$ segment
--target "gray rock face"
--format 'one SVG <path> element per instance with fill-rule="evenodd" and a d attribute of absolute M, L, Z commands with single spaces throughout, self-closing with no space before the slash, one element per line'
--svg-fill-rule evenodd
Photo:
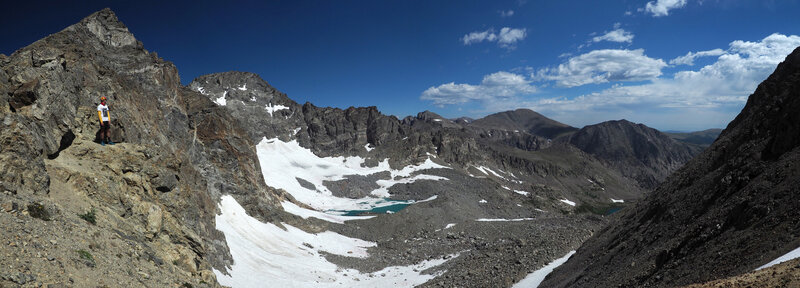
<path fill-rule="evenodd" d="M 189 88 L 206 96 L 218 106 L 224 106 L 234 119 L 239 122 L 254 142 L 258 143 L 264 136 L 268 139 L 277 138 L 286 141 L 295 138 L 295 129 L 304 126 L 301 106 L 273 87 L 254 73 L 233 71 L 200 76 L 188 85 Z"/>
<path fill-rule="evenodd" d="M 626 120 L 610 121 L 584 127 L 564 140 L 603 161 L 626 176 L 634 179 L 647 189 L 653 189 L 669 175 L 702 151 L 700 147 L 676 141 L 665 134 L 641 124 L 632 123 Z"/>
<path fill-rule="evenodd" d="M 632 209 L 622 213 L 619 222 L 613 223 L 589 239 L 568 262 L 554 271 L 542 287 L 673 287 L 741 274 L 752 270 L 798 247 L 797 235 L 800 231 L 800 202 L 797 198 L 800 193 L 800 73 L 800 47 L 780 63 L 772 75 L 758 86 L 742 111 L 728 126 L 708 149 L 673 174 L 651 194 Z"/>
<path fill-rule="evenodd" d="M 45 199 L 50 191 L 52 172 L 45 167 L 45 159 L 56 159 L 61 151 L 69 148 L 73 140 L 84 142 L 93 140 L 98 129 L 96 106 L 100 96 L 107 97 L 111 106 L 112 140 L 174 155 L 177 164 L 169 175 L 153 175 L 154 186 L 159 194 L 179 189 L 187 193 L 176 203 L 169 203 L 169 213 L 178 216 L 178 227 L 197 236 L 184 243 L 189 251 L 195 252 L 200 269 L 210 270 L 212 266 L 222 270 L 231 263 L 222 234 L 213 227 L 217 200 L 221 194 L 232 194 L 254 215 L 266 220 L 282 210 L 277 201 L 283 196 L 264 184 L 255 155 L 253 137 L 240 128 L 237 121 L 226 109 L 218 107 L 204 96 L 181 86 L 176 68 L 142 46 L 110 10 L 106 9 L 91 15 L 80 22 L 17 51 L 8 57 L 0 57 L 0 162 L 0 189 L 27 199 Z M 150 227 L 156 230 L 159 217 L 153 216 Z M 146 171 L 140 167 L 126 171 Z"/>

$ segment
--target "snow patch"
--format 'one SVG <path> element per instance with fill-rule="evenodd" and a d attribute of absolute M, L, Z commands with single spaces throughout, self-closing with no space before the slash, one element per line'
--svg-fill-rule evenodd
<path fill-rule="evenodd" d="M 483 222 L 512 222 L 525 221 L 534 220 L 534 218 L 520 218 L 510 219 L 490 218 L 479 218 L 481 219 L 477 219 L 474 221 Z"/>
<path fill-rule="evenodd" d="M 535 271 L 527 276 L 522 280 L 511 287 L 513 288 L 537 288 L 545 278 L 549 274 L 556 268 L 561 265 L 565 263 L 576 251 L 571 251 L 562 258 L 557 259 L 536 271 Z"/>
<path fill-rule="evenodd" d="M 796 248 L 798 249 L 793 250 L 782 256 L 754 270 L 759 270 L 763 269 L 788 261 L 798 258 L 800 258 L 800 248 Z"/>
<path fill-rule="evenodd" d="M 243 86 L 236 88 L 241 91 L 245 91 L 247 90 L 246 85 L 246 83 L 244 83 Z"/>
<path fill-rule="evenodd" d="M 443 120 L 441 119 L 432 119 L 432 121 L 436 122 L 440 122 Z"/>
<path fill-rule="evenodd" d="M 296 127 L 293 131 L 293 135 L 297 135 L 297 133 L 303 128 L 299 127 L 297 129 Z"/>
<path fill-rule="evenodd" d="M 367 152 L 369 152 L 375 149 L 376 148 L 370 147 L 370 143 L 366 143 L 364 147 Z"/>
<path fill-rule="evenodd" d="M 624 203 L 624 200 L 621 200 L 610 198 L 611 202 L 614 203 Z"/>
<path fill-rule="evenodd" d="M 196 90 L 202 94 L 205 95 L 207 95 L 203 87 L 199 86 L 198 85 Z"/>
<path fill-rule="evenodd" d="M 571 206 L 576 206 L 576 203 L 567 199 L 561 199 L 560 201 L 567 204 Z"/>
<path fill-rule="evenodd" d="M 281 105 L 274 105 L 273 107 L 272 103 L 268 103 L 270 104 L 265 105 L 265 108 L 270 115 L 270 117 L 272 117 L 274 112 L 281 110 L 285 110 L 290 108 L 289 107 Z"/>
<path fill-rule="evenodd" d="M 226 96 L 228 92 L 226 91 L 224 91 L 222 96 L 214 100 L 214 103 L 218 104 L 220 106 L 226 106 Z"/>
<path fill-rule="evenodd" d="M 314 210 L 303 208 L 289 201 L 285 201 L 280 203 L 284 210 L 289 213 L 302 217 L 304 219 L 311 217 L 327 221 L 329 222 L 342 224 L 346 221 L 351 220 L 359 220 L 370 219 L 376 216 L 347 216 L 331 214 L 326 213 Z"/>
<path fill-rule="evenodd" d="M 495 176 L 502 179 L 507 180 L 507 179 L 491 169 L 487 167 L 483 166 L 475 166 L 476 170 L 477 169 L 488 176 L 490 173 Z"/>
<path fill-rule="evenodd" d="M 428 275 L 419 272 L 442 264 L 449 260 L 439 258 L 407 266 L 393 266 L 368 274 L 364 274 L 354 269 L 343 269 L 325 259 L 323 252 L 349 257 L 360 258 L 368 258 L 367 248 L 376 246 L 376 243 L 348 237 L 330 231 L 314 234 L 309 233 L 284 223 L 285 230 L 271 223 L 262 223 L 248 214 L 231 195 L 223 195 L 219 205 L 221 213 L 215 217 L 216 228 L 224 234 L 234 262 L 228 270 L 229 276 L 215 269 L 213 270 L 220 284 L 233 287 L 263 287 L 266 283 L 275 287 L 384 287 L 401 286 L 410 287 L 422 284 L 442 273 Z"/>
<path fill-rule="evenodd" d="M 513 190 L 513 192 L 514 192 L 521 195 L 526 196 L 527 196 L 531 193 L 529 192 L 518 190 Z"/>
<path fill-rule="evenodd" d="M 369 197 L 354 199 L 333 196 L 332 192 L 323 185 L 324 181 L 336 181 L 344 179 L 348 175 L 368 175 L 386 171 L 390 172 L 391 180 L 379 180 L 375 182 L 381 187 L 375 190 L 371 194 L 389 198 L 388 188 L 396 184 L 405 184 L 423 180 L 449 180 L 443 177 L 421 174 L 410 176 L 414 172 L 427 169 L 440 168 L 450 168 L 435 163 L 429 159 L 420 164 L 407 166 L 399 170 L 391 169 L 388 160 L 381 161 L 376 167 L 363 167 L 365 159 L 357 156 L 345 157 L 319 157 L 308 149 L 301 147 L 297 141 L 284 142 L 276 138 L 270 139 L 264 138 L 256 147 L 258 157 L 264 179 L 267 185 L 276 188 L 283 189 L 293 196 L 297 201 L 308 205 L 316 211 L 302 208 L 288 202 L 281 203 L 286 211 L 305 218 L 312 217 L 328 221 L 340 223 L 347 220 L 364 219 L 351 216 L 337 216 L 341 211 L 366 210 L 398 204 L 398 201 L 387 201 L 383 198 Z M 300 184 L 296 178 L 301 178 L 313 184 L 316 189 L 309 189 Z M 407 200 L 409 204 L 415 202 Z"/>
<path fill-rule="evenodd" d="M 446 225 L 444 229 L 448 229 L 453 227 L 457 224 L 455 223 L 450 223 Z"/>
<path fill-rule="evenodd" d="M 489 202 L 484 199 L 482 199 L 478 202 L 484 204 Z"/>
<path fill-rule="evenodd" d="M 447 178 L 438 176 L 422 174 L 418 174 L 410 178 L 404 178 L 397 180 L 377 180 L 376 183 L 381 187 L 374 190 L 369 194 L 380 197 L 391 197 L 388 189 L 396 184 L 408 184 L 413 183 L 418 180 L 432 180 L 436 181 L 445 180 L 450 180 Z"/>

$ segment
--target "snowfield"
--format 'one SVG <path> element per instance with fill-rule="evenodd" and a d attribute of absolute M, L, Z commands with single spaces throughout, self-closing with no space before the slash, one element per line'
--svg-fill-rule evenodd
<path fill-rule="evenodd" d="M 523 218 L 507 219 L 503 219 L 495 218 L 497 219 L 482 218 L 478 218 L 480 219 L 476 219 L 476 221 L 481 222 L 508 222 L 527 221 L 534 220 L 534 218 Z"/>
<path fill-rule="evenodd" d="M 220 106 L 226 106 L 226 97 L 228 92 L 226 91 L 224 91 L 221 97 L 216 98 L 213 102 Z"/>
<path fill-rule="evenodd" d="M 800 258 L 800 248 L 796 248 L 798 249 L 793 250 L 782 256 L 754 270 L 759 270 L 767 268 L 784 262 L 792 260 L 796 258 Z"/>
<path fill-rule="evenodd" d="M 247 215 L 243 207 L 230 195 L 226 195 L 221 198 L 219 206 L 222 213 L 215 218 L 216 228 L 224 233 L 234 264 L 227 269 L 227 273 L 213 269 L 220 284 L 232 287 L 401 287 L 410 287 L 422 284 L 441 274 L 423 274 L 422 271 L 442 264 L 449 260 L 439 259 L 425 261 L 409 266 L 392 266 L 373 273 L 365 274 L 353 269 L 343 269 L 325 259 L 322 252 L 350 257 L 365 258 L 369 256 L 367 248 L 376 246 L 376 243 L 348 237 L 329 231 L 316 234 L 308 233 L 286 224 L 284 229 L 270 223 L 263 223 Z"/>
<path fill-rule="evenodd" d="M 282 202 L 283 208 L 288 212 L 305 218 L 312 217 L 328 221 L 340 223 L 348 220 L 365 219 L 359 216 L 334 216 L 342 211 L 361 210 L 370 210 L 375 208 L 398 204 L 384 199 L 390 197 L 388 190 L 391 186 L 398 184 L 406 184 L 421 180 L 432 181 L 449 180 L 443 177 L 422 174 L 410 175 L 420 170 L 450 168 L 435 163 L 428 158 L 425 162 L 415 165 L 406 166 L 399 170 L 391 169 L 388 159 L 381 162 L 375 167 L 363 167 L 365 159 L 356 156 L 346 157 L 318 157 L 311 150 L 301 147 L 297 141 L 284 142 L 276 138 L 270 139 L 264 138 L 256 147 L 258 158 L 266 184 L 275 188 L 283 189 L 293 196 L 296 200 L 308 205 L 315 210 L 306 209 L 288 202 Z M 375 181 L 380 187 L 370 192 L 374 197 L 366 197 L 359 199 L 353 199 L 334 196 L 330 190 L 323 185 L 324 181 L 336 181 L 344 179 L 348 175 L 368 175 L 385 171 L 389 171 L 392 179 Z M 304 180 L 312 184 L 314 189 L 310 189 L 309 185 L 302 186 L 297 178 Z M 406 201 L 408 205 L 415 201 Z"/>
<path fill-rule="evenodd" d="M 289 107 L 281 105 L 274 105 L 273 107 L 272 103 L 268 103 L 270 104 L 265 105 L 265 110 L 269 113 L 270 117 L 272 117 L 274 112 L 282 110 L 288 110 L 289 108 Z"/>
<path fill-rule="evenodd" d="M 537 288 L 545 278 L 549 274 L 556 268 L 561 265 L 565 263 L 576 251 L 570 251 L 568 254 L 561 258 L 557 259 L 536 271 L 535 271 L 524 278 L 524 279 L 512 286 L 512 288 Z"/>
<path fill-rule="evenodd" d="M 561 199 L 560 201 L 571 206 L 576 206 L 576 203 L 567 199 Z"/>

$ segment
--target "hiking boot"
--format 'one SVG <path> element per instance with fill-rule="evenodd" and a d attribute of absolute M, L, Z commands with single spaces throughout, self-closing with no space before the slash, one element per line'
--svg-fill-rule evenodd
<path fill-rule="evenodd" d="M 114 145 L 115 143 L 113 141 L 109 140 L 107 143 L 110 145 Z"/>
<path fill-rule="evenodd" d="M 107 145 L 106 144 L 105 141 L 101 141 L 100 145 L 101 144 L 103 146 Z"/>

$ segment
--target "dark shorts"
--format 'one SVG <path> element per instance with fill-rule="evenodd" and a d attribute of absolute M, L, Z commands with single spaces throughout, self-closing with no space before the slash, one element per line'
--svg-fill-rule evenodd
<path fill-rule="evenodd" d="M 110 127 L 110 122 L 108 121 L 103 121 L 101 125 L 101 129 L 108 130 Z"/>

